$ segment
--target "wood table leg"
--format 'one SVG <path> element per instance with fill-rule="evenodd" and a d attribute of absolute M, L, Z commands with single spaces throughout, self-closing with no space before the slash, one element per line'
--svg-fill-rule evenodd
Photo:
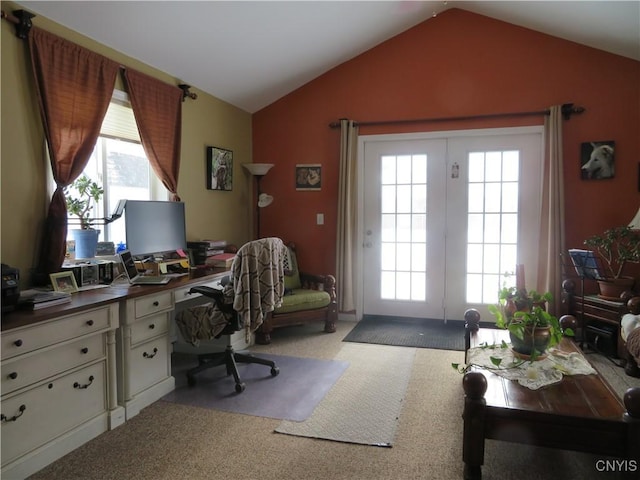
<path fill-rule="evenodd" d="M 484 395 L 487 389 L 487 381 L 485 376 L 479 372 L 467 372 L 463 378 L 463 389 L 465 393 L 465 402 L 463 414 L 463 421 L 464 425 L 463 436 L 463 450 L 464 476 L 465 480 L 477 480 L 481 479 L 481 467 L 484 461 L 484 450 L 485 442 L 484 433 L 486 406 L 486 401 Z"/>

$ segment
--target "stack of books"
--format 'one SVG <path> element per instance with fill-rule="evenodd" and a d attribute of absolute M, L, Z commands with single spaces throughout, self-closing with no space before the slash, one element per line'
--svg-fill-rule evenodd
<path fill-rule="evenodd" d="M 225 253 L 227 244 L 227 240 L 202 240 L 197 242 L 188 242 L 187 245 L 191 252 L 193 262 L 193 266 L 202 265 L 208 266 L 213 265 L 214 260 L 211 258 Z"/>
<path fill-rule="evenodd" d="M 207 239 L 201 241 L 207 243 L 207 256 L 209 257 L 220 254 L 224 253 L 227 242 L 226 240 L 205 240 Z"/>
<path fill-rule="evenodd" d="M 20 292 L 20 297 L 18 301 L 18 307 L 26 309 L 36 310 L 62 304 L 71 302 L 72 298 L 70 293 L 54 291 L 49 291 L 32 289 Z"/>
<path fill-rule="evenodd" d="M 231 266 L 235 257 L 235 253 L 223 253 L 207 257 L 206 264 L 215 267 L 229 269 Z"/>

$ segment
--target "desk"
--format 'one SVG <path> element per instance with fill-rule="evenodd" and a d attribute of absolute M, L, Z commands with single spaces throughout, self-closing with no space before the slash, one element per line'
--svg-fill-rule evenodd
<path fill-rule="evenodd" d="M 559 383 L 534 391 L 483 369 L 475 368 L 464 375 L 463 386 L 465 393 L 463 447 L 464 479 L 480 479 L 484 455 L 485 438 L 606 455 L 636 461 L 640 466 L 640 388 L 633 389 L 633 394 L 626 393 L 624 405 L 605 381 L 598 375 L 579 375 L 566 377 Z M 491 344 L 508 341 L 508 332 L 504 330 L 467 328 L 467 348 L 475 347 L 484 342 Z M 564 338 L 558 348 L 567 352 L 579 352 L 577 346 L 569 338 Z"/>
<path fill-rule="evenodd" d="M 206 271 L 196 270 L 189 276 L 180 277 L 163 286 L 130 286 L 125 284 L 73 294 L 72 302 L 35 311 L 16 311 L 3 314 L 0 333 L 2 382 L 1 412 L 2 416 L 1 472 L 3 478 L 25 478 L 107 430 L 115 428 L 137 414 L 143 408 L 173 390 L 175 382 L 171 375 L 169 327 L 177 298 L 182 299 L 193 285 L 213 285 L 228 273 L 220 269 Z"/>

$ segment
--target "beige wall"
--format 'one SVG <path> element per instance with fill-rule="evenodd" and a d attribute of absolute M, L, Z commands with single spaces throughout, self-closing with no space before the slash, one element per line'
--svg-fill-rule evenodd
<path fill-rule="evenodd" d="M 200 91 L 196 87 L 191 89 L 198 94 L 198 100 L 187 99 L 183 104 L 181 163 L 178 192 L 186 205 L 187 240 L 199 240 L 205 238 L 224 239 L 240 245 L 251 238 L 251 197 L 252 179 L 240 165 L 252 162 L 251 137 L 251 114 Z M 47 167 L 43 155 L 44 137 L 30 69 L 27 43 L 15 36 L 14 25 L 3 19 L 0 23 L 1 32 L 0 121 L 0 180 L 1 234 L 0 253 L 1 261 L 21 270 L 21 288 L 27 288 L 31 269 L 36 265 L 42 228 L 48 203 L 45 180 Z M 126 66 L 153 76 L 165 82 L 177 85 L 182 79 L 173 77 L 134 60 L 37 15 L 32 21 L 35 25 L 108 57 Z M 232 150 L 234 154 L 233 190 L 226 192 L 206 190 L 206 146 L 217 146 Z M 9 2 L 2 2 L 2 10 L 10 12 L 18 7 Z"/>

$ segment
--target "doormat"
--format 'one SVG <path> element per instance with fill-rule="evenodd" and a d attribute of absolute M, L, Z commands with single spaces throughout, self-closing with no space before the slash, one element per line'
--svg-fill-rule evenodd
<path fill-rule="evenodd" d="M 270 367 L 257 364 L 237 364 L 241 380 L 245 383 L 246 389 L 240 394 L 236 393 L 233 376 L 226 376 L 226 367 L 222 365 L 210 368 L 196 375 L 196 384 L 192 387 L 187 386 L 186 371 L 198 364 L 195 355 L 173 353 L 172 358 L 172 373 L 176 380 L 176 389 L 161 399 L 166 401 L 180 404 L 263 417 L 296 421 L 302 421 L 309 417 L 317 405 L 343 373 L 348 366 L 346 361 L 325 360 L 265 354 L 259 354 L 261 358 L 273 360 L 280 371 L 279 375 L 271 377 Z"/>
<path fill-rule="evenodd" d="M 383 447 L 392 447 L 413 366 L 416 349 L 382 345 L 371 345 L 350 343 L 344 345 L 335 358 L 349 363 L 348 369 L 317 407 L 309 418 L 303 422 L 284 421 L 276 428 L 276 432 L 291 435 Z"/>
<path fill-rule="evenodd" d="M 365 315 L 342 341 L 351 342 L 437 349 L 464 351 L 464 322 L 458 321 L 450 321 L 446 323 L 440 320 L 420 319 L 397 317 Z"/>

